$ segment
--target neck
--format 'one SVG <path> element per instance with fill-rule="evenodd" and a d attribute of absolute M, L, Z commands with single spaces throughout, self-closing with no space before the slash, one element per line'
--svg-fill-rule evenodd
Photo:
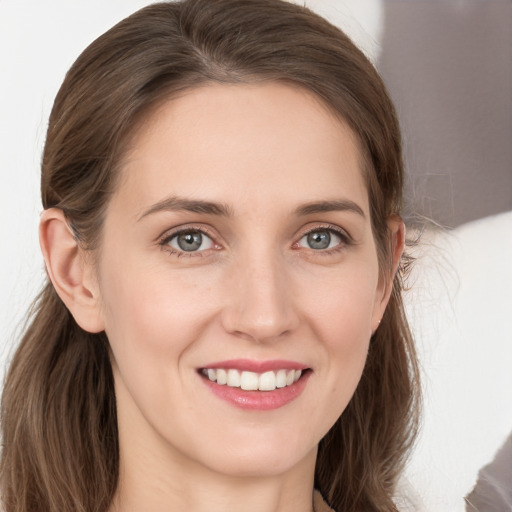
<path fill-rule="evenodd" d="M 165 512 L 179 510 L 186 510 L 192 512 L 237 512 L 241 510 L 245 512 L 312 512 L 314 471 L 317 450 L 313 450 L 305 459 L 288 471 L 282 474 L 261 476 L 256 475 L 240 476 L 221 474 L 175 454 L 171 457 L 161 457 L 157 460 L 147 451 L 135 455 L 133 451 L 125 455 L 121 452 L 121 462 L 118 488 L 110 512 L 133 512 L 147 510 L 154 512 Z"/>

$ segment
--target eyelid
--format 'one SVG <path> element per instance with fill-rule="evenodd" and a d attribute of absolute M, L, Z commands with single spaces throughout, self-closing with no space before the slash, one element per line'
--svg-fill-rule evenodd
<path fill-rule="evenodd" d="M 344 229 L 337 225 L 326 223 L 320 223 L 302 231 L 292 246 L 292 249 L 299 251 L 299 254 L 309 257 L 319 258 L 323 258 L 339 254 L 356 244 L 351 235 Z M 316 249 L 309 247 L 305 247 L 301 245 L 301 241 L 311 233 L 317 232 L 318 231 L 329 231 L 341 240 L 336 245 L 322 249 Z"/>
<path fill-rule="evenodd" d="M 180 251 L 168 245 L 171 239 L 181 234 L 194 232 L 198 232 L 211 239 L 214 249 L 220 248 L 220 244 L 216 240 L 217 237 L 213 234 L 211 228 L 203 224 L 185 224 L 167 230 L 158 237 L 157 242 L 158 245 L 172 253 L 186 254 L 188 256 L 199 255 L 212 249 L 207 249 L 200 251 L 193 251 L 189 253 L 185 251 Z"/>
<path fill-rule="evenodd" d="M 164 250 L 176 255 L 197 256 L 202 256 L 210 250 L 217 250 L 223 247 L 215 240 L 219 237 L 211 232 L 213 231 L 208 225 L 200 224 L 184 224 L 167 230 L 160 235 L 157 240 L 157 244 Z M 296 237 L 292 247 L 297 249 L 300 241 L 303 237 L 316 231 L 325 230 L 333 232 L 341 238 L 341 243 L 337 246 L 330 249 L 321 250 L 316 252 L 325 254 L 330 252 L 334 252 L 355 243 L 355 241 L 347 230 L 337 225 L 329 223 L 322 223 L 320 222 L 300 231 Z M 190 252 L 178 250 L 169 245 L 169 241 L 173 238 L 181 234 L 190 232 L 199 232 L 211 239 L 214 247 L 200 251 L 192 251 Z"/>
<path fill-rule="evenodd" d="M 333 232 L 340 237 L 345 244 L 354 244 L 354 239 L 347 230 L 336 225 L 328 223 L 319 223 L 305 230 L 300 232 L 298 236 L 298 240 L 299 240 L 311 233 L 318 231 L 324 230 Z"/>

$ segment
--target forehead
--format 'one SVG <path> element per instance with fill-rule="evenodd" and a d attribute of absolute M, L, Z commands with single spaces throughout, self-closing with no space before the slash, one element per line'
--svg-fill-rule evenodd
<path fill-rule="evenodd" d="M 362 172 L 362 159 L 357 137 L 350 128 L 312 93 L 304 89 L 281 83 L 259 84 L 210 84 L 189 91 L 164 103 L 145 120 L 132 140 L 131 146 L 122 166 L 122 179 L 115 195 L 131 195 L 141 207 L 171 194 L 237 203 L 242 199 L 255 205 L 262 201 L 277 201 L 281 204 L 340 198 L 343 194 L 359 200 L 363 209 L 367 210 L 367 195 Z"/>

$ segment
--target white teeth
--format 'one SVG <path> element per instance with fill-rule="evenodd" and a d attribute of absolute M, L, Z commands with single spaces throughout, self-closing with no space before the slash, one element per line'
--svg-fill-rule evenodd
<path fill-rule="evenodd" d="M 278 388 L 282 388 L 286 386 L 286 370 L 279 370 L 276 375 L 276 387 Z"/>
<path fill-rule="evenodd" d="M 298 381 L 302 374 L 302 370 L 287 370 L 283 369 L 276 371 L 269 371 L 259 374 L 255 372 L 245 371 L 240 372 L 235 369 L 203 369 L 202 373 L 211 381 L 217 382 L 217 384 L 240 388 L 244 390 L 253 391 L 257 390 L 264 391 L 272 391 L 278 388 L 289 386 Z"/>
<path fill-rule="evenodd" d="M 276 375 L 273 371 L 269 371 L 260 375 L 259 380 L 259 384 L 258 389 L 262 391 L 271 391 L 276 389 Z"/>
<path fill-rule="evenodd" d="M 251 372 L 247 371 L 243 371 L 241 375 L 240 383 L 240 387 L 244 390 L 257 390 L 259 383 L 258 374 Z"/>
<path fill-rule="evenodd" d="M 217 372 L 217 383 L 221 385 L 225 385 L 227 382 L 227 374 L 225 370 L 223 369 L 218 369 Z"/>
<path fill-rule="evenodd" d="M 241 383 L 241 379 L 240 374 L 237 370 L 233 369 L 229 369 L 227 372 L 227 385 L 231 387 L 240 387 Z"/>

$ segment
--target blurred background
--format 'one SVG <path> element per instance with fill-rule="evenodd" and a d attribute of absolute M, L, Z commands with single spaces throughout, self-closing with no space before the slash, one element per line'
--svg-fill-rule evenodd
<path fill-rule="evenodd" d="M 508 324 L 512 311 L 512 0 L 308 0 L 304 3 L 347 31 L 378 67 L 395 102 L 402 127 L 407 176 L 407 222 L 413 232 L 425 217 L 431 221 L 416 252 L 417 264 L 406 299 L 424 370 L 425 412 L 423 431 L 403 485 L 417 497 L 416 511 L 454 512 L 466 510 L 463 498 L 474 488 L 480 468 L 492 463 L 512 428 L 512 337 Z M 29 305 L 45 276 L 37 242 L 37 226 L 41 205 L 39 197 L 39 163 L 51 104 L 67 69 L 87 44 L 125 16 L 150 2 L 142 0 L 57 0 L 0 0 L 0 375 L 17 341 Z M 498 490 L 506 491 L 504 480 L 498 470 Z M 471 499 L 476 505 L 480 498 L 473 493 Z"/>

